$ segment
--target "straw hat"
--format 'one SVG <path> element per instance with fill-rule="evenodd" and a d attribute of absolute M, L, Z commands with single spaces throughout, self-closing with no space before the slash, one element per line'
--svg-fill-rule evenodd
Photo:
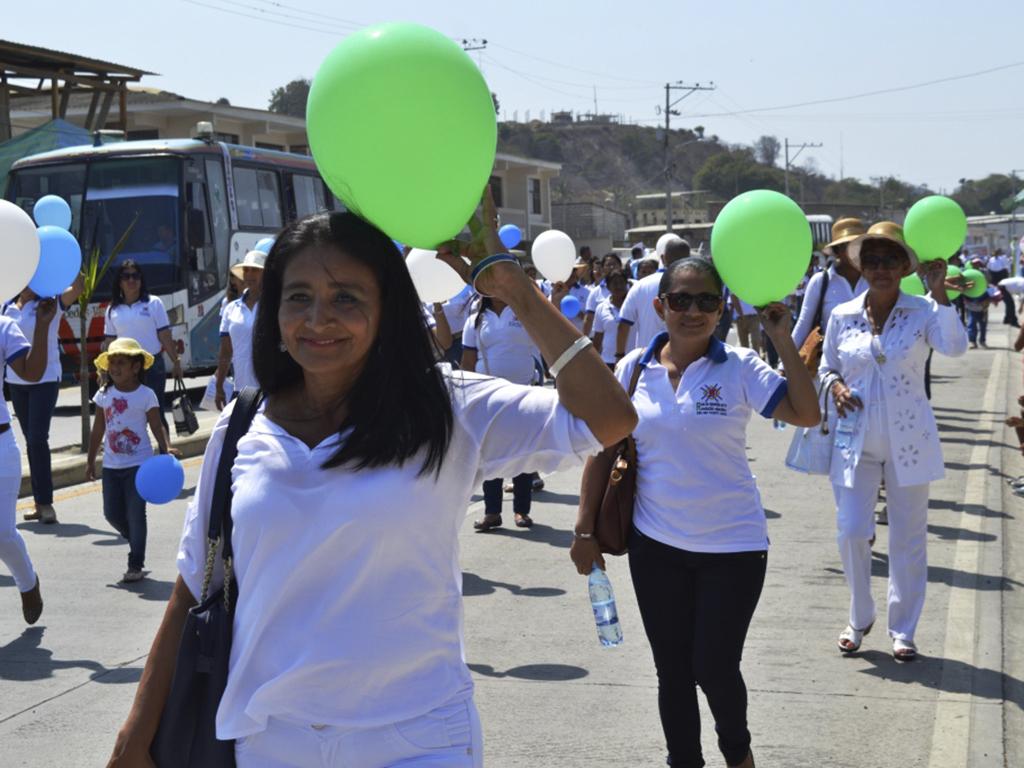
<path fill-rule="evenodd" d="M 149 369 L 154 362 L 154 356 L 143 349 L 136 340 L 128 337 L 122 337 L 114 340 L 109 346 L 107 350 L 99 354 L 94 361 L 97 369 L 103 371 L 107 371 L 109 357 L 113 355 L 138 356 L 143 359 L 143 369 Z"/>
<path fill-rule="evenodd" d="M 903 276 L 914 273 L 917 269 L 919 260 L 914 250 L 907 245 L 905 241 L 902 227 L 892 221 L 882 221 L 871 226 L 866 233 L 855 239 L 848 247 L 848 257 L 858 271 L 862 271 L 860 261 L 860 253 L 864 243 L 874 240 L 884 240 L 895 244 L 901 248 L 907 257 L 909 265 Z"/>
<path fill-rule="evenodd" d="M 834 223 L 832 227 L 832 241 L 823 247 L 821 251 L 830 256 L 836 256 L 832 247 L 850 242 L 862 235 L 867 231 L 861 219 L 857 218 L 849 217 L 843 218 Z"/>
<path fill-rule="evenodd" d="M 253 250 L 247 252 L 243 260 L 230 267 L 230 273 L 241 280 L 243 276 L 243 269 L 248 267 L 264 269 L 267 255 L 261 251 Z"/>

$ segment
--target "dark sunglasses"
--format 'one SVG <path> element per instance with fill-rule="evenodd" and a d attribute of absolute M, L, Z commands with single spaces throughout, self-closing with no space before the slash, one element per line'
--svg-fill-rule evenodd
<path fill-rule="evenodd" d="M 699 311 L 705 313 L 714 313 L 721 307 L 722 297 L 718 295 L 710 293 L 691 294 L 683 292 L 661 294 L 659 298 L 668 305 L 669 309 L 675 312 L 686 312 L 695 303 Z"/>
<path fill-rule="evenodd" d="M 137 272 L 125 272 L 121 274 L 120 279 L 122 281 L 137 281 L 141 280 L 141 273 Z"/>
<path fill-rule="evenodd" d="M 889 255 L 862 254 L 860 259 L 862 268 L 873 269 L 895 269 L 900 265 L 902 258 Z"/>

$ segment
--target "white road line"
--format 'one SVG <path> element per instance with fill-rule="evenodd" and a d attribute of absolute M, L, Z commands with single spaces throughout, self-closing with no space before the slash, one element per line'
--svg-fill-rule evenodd
<path fill-rule="evenodd" d="M 954 693 L 950 691 L 971 691 L 971 673 L 975 659 L 976 637 L 977 578 L 981 552 L 981 535 L 983 526 L 986 519 L 983 515 L 966 513 L 970 506 L 985 506 L 989 450 L 988 440 L 980 439 L 972 448 L 965 480 L 963 508 L 958 525 L 964 534 L 956 542 L 943 653 L 945 659 L 936 707 L 929 768 L 964 768 L 968 763 L 969 742 L 973 696 L 969 693 Z M 998 352 L 994 357 L 980 409 L 984 414 L 994 411 L 1004 355 Z M 997 418 L 990 416 L 980 416 L 978 426 L 988 426 L 998 444 L 999 437 L 995 429 Z"/>

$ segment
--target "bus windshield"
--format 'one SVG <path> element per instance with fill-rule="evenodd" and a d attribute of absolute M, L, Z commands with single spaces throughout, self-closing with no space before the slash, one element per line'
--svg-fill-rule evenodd
<path fill-rule="evenodd" d="M 142 266 L 148 290 L 153 293 L 164 294 L 180 289 L 182 283 L 180 221 L 181 204 L 179 200 L 180 178 L 179 159 L 171 157 L 127 158 L 122 157 L 94 161 L 90 164 L 83 208 L 80 241 L 87 252 L 97 245 L 103 255 L 108 254 L 134 221 L 130 237 L 111 268 L 128 258 Z M 101 300 L 109 296 L 111 284 L 108 277 L 100 287 L 94 298 Z"/>

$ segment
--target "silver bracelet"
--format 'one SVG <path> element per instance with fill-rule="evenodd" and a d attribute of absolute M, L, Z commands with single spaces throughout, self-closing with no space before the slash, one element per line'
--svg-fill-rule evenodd
<path fill-rule="evenodd" d="M 575 539 L 587 540 L 591 540 L 595 538 L 594 533 L 581 533 L 574 531 L 573 535 Z"/>
<path fill-rule="evenodd" d="M 558 358 L 549 368 L 550 373 L 553 377 L 557 377 L 563 368 L 583 350 L 592 345 L 591 339 L 585 336 L 581 336 L 574 341 Z"/>

